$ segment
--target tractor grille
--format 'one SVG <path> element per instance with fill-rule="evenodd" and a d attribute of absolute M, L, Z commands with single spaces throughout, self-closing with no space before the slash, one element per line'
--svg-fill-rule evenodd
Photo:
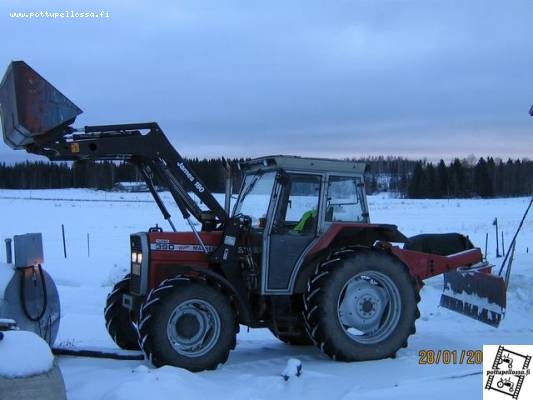
<path fill-rule="evenodd" d="M 130 290 L 131 292 L 136 294 L 140 294 L 141 283 L 141 279 L 140 276 L 132 275 L 131 274 L 130 281 Z"/>

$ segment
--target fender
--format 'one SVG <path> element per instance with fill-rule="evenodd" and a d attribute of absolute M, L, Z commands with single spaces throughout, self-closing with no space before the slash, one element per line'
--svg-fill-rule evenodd
<path fill-rule="evenodd" d="M 312 256 L 324 250 L 334 248 L 357 245 L 371 247 L 377 241 L 382 241 L 400 243 L 408 242 L 408 238 L 399 231 L 396 225 L 386 224 L 354 223 L 345 223 L 337 222 L 331 224 L 327 230 L 309 251 L 308 255 Z"/>
<path fill-rule="evenodd" d="M 312 274 L 317 264 L 333 251 L 349 246 L 358 246 L 371 248 L 375 242 L 380 241 L 399 243 L 404 243 L 408 241 L 407 237 L 399 231 L 396 225 L 386 224 L 354 223 L 344 222 L 336 222 L 331 224 L 327 230 L 314 244 L 308 251 L 302 264 L 297 272 L 298 275 L 292 291 L 298 293 L 302 293 L 305 289 L 309 278 Z"/>
<path fill-rule="evenodd" d="M 238 314 L 238 322 L 250 326 L 255 326 L 252 312 L 250 308 L 248 300 L 243 298 L 242 296 L 230 281 L 220 274 L 210 269 L 204 267 L 200 267 L 177 265 L 174 269 L 176 276 L 181 275 L 191 279 L 205 280 L 214 283 L 222 289 L 228 295 L 235 307 Z"/>

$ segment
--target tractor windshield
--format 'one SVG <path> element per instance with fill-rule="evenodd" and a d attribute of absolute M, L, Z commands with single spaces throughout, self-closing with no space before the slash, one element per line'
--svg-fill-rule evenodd
<path fill-rule="evenodd" d="M 240 194 L 234 209 L 234 215 L 241 214 L 251 217 L 253 226 L 258 227 L 260 226 L 260 219 L 266 217 L 276 175 L 276 171 L 266 172 L 258 171 L 258 173 L 246 175 L 244 179 L 244 183 Z"/>

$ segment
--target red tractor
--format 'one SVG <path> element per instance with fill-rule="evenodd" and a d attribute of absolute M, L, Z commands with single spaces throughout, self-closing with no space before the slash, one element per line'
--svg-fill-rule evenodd
<path fill-rule="evenodd" d="M 497 326 L 502 315 L 497 309 L 469 304 L 466 299 L 475 289 L 493 287 L 484 297 L 501 308 L 505 307 L 505 289 L 497 278 L 490 275 L 490 265 L 483 259 L 482 252 L 461 235 L 452 235 L 458 244 L 452 244 L 442 236 L 425 236 L 410 241 L 394 225 L 370 223 L 363 178 L 366 166 L 356 162 L 280 156 L 258 158 L 241 164 L 242 184 L 232 212 L 229 208 L 231 188 L 226 192 L 226 208 L 222 207 L 186 162 L 176 151 L 156 123 L 96 126 L 76 130 L 70 126 L 81 111 L 24 62 L 12 62 L 0 87 L 0 102 L 5 142 L 12 147 L 45 156 L 52 160 L 118 160 L 130 162 L 138 167 L 171 230 L 167 233 L 158 227 L 131 235 L 131 272 L 109 293 L 105 314 L 107 330 L 119 347 L 126 349 L 141 349 L 154 366 L 173 365 L 195 371 L 215 368 L 225 362 L 235 345 L 240 325 L 269 328 L 279 340 L 292 345 L 315 345 L 333 359 L 341 361 L 372 360 L 395 356 L 415 331 L 420 290 L 425 279 L 446 272 L 443 305 Z M 169 212 L 154 185 L 154 181 L 167 187 L 191 231 L 177 232 Z M 452 272 L 460 267 L 465 271 Z"/>

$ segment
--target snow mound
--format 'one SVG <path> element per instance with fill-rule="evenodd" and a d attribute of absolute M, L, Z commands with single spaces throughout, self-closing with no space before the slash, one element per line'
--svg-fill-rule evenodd
<path fill-rule="evenodd" d="M 294 358 L 290 358 L 287 362 L 287 363 L 281 374 L 285 381 L 288 381 L 290 377 L 298 377 L 301 375 L 302 371 L 302 364 L 300 360 Z"/>
<path fill-rule="evenodd" d="M 197 400 L 218 398 L 225 393 L 227 393 L 227 389 L 216 384 L 200 376 L 184 369 L 167 366 L 156 369 L 151 369 L 143 365 L 131 370 L 132 375 L 130 379 L 120 384 L 114 388 L 103 397 L 103 400 L 134 400 L 157 399 L 164 400 L 169 399 L 193 399 Z"/>
<path fill-rule="evenodd" d="M 27 331 L 4 331 L 3 338 L 0 342 L 0 376 L 7 378 L 17 378 L 30 376 L 39 374 L 52 370 L 54 357 L 47 343 L 35 333 Z"/>

